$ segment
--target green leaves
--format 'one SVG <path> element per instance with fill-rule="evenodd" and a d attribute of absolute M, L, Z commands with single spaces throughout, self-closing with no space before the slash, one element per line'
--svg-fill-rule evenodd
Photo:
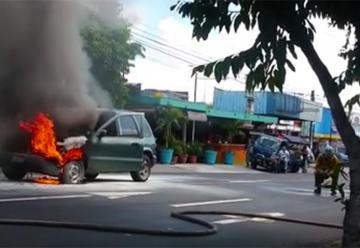
<path fill-rule="evenodd" d="M 120 108 L 123 107 L 126 102 L 128 91 L 124 84 L 127 82 L 126 75 L 133 65 L 132 62 L 138 55 L 143 56 L 143 50 L 142 46 L 136 43 L 129 42 L 130 36 L 130 26 L 124 23 L 118 26 L 109 27 L 95 18 L 92 23 L 82 29 L 81 33 L 84 43 L 84 49 L 92 62 L 90 70 L 96 80 L 98 81 L 102 88 L 109 92 L 112 101 L 115 106 Z"/>
<path fill-rule="evenodd" d="M 358 94 L 354 96 L 345 103 L 345 107 L 348 107 L 349 109 L 349 115 L 350 115 L 355 104 L 356 105 L 360 105 L 360 94 Z"/>
<path fill-rule="evenodd" d="M 286 61 L 287 66 L 291 69 L 291 70 L 295 72 L 296 70 L 294 66 L 291 62 L 291 60 L 290 62 L 287 58 Z"/>
<path fill-rule="evenodd" d="M 286 76 L 286 69 L 288 68 L 293 71 L 297 70 L 292 62 L 288 57 L 290 53 L 293 58 L 297 59 L 294 41 L 290 39 L 286 29 L 289 24 L 289 13 L 298 13 L 311 36 L 315 30 L 313 26 L 305 21 L 309 13 L 304 7 L 301 1 L 294 2 L 262 1 L 256 0 L 252 1 L 240 0 L 242 1 L 213 1 L 197 0 L 192 2 L 182 1 L 174 8 L 184 16 L 189 18 L 193 26 L 193 36 L 199 39 L 207 39 L 210 32 L 215 29 L 230 31 L 232 26 L 236 32 L 243 23 L 247 30 L 254 28 L 257 23 L 260 32 L 252 47 L 237 54 L 220 59 L 206 65 L 201 65 L 194 68 L 193 73 L 202 72 L 209 78 L 212 74 L 217 82 L 226 79 L 231 67 L 232 75 L 236 78 L 243 69 L 245 65 L 249 70 L 246 81 L 246 89 L 251 92 L 258 87 L 265 90 L 268 86 L 271 91 L 277 90 L 282 91 Z M 230 2 L 232 6 L 230 10 Z"/>
<path fill-rule="evenodd" d="M 295 47 L 291 41 L 289 42 L 288 43 L 288 48 L 291 53 L 292 54 L 293 58 L 297 59 L 297 55 L 295 51 Z"/>
<path fill-rule="evenodd" d="M 211 62 L 213 63 L 208 63 L 210 64 L 206 65 L 204 73 L 205 76 L 208 77 L 212 74 L 214 66 L 216 62 Z"/>
<path fill-rule="evenodd" d="M 241 14 L 238 14 L 235 19 L 234 24 L 234 29 L 236 33 L 242 21 L 242 17 Z"/>
<path fill-rule="evenodd" d="M 234 77 L 236 78 L 238 74 L 242 69 L 244 65 L 244 61 L 242 57 L 240 56 L 236 56 L 231 59 L 231 66 L 233 74 Z"/>
<path fill-rule="evenodd" d="M 159 131 L 162 135 L 165 142 L 165 145 L 168 149 L 169 143 L 169 141 L 172 136 L 172 129 L 175 128 L 179 129 L 180 127 L 180 123 L 186 122 L 186 118 L 184 114 L 181 110 L 174 108 L 162 108 L 159 113 L 159 114 L 157 118 L 157 124 L 156 131 Z"/>
<path fill-rule="evenodd" d="M 216 81 L 219 83 L 221 81 L 223 73 L 223 62 L 218 62 L 215 67 L 214 73 Z"/>

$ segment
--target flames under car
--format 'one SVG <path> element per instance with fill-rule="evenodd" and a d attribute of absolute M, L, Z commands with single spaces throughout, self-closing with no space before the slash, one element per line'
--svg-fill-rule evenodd
<path fill-rule="evenodd" d="M 21 180 L 29 172 L 45 174 L 58 178 L 59 182 L 67 184 L 76 184 L 81 183 L 85 179 L 91 180 L 96 178 L 99 173 L 108 173 L 129 172 L 134 181 L 145 181 L 150 177 L 151 169 L 155 162 L 155 139 L 143 113 L 113 110 L 99 110 L 99 120 L 93 132 L 87 136 L 82 136 L 70 137 L 61 142 L 56 142 L 56 140 L 51 120 L 46 116 L 41 114 L 35 117 L 33 121 L 28 123 L 21 123 L 25 130 L 30 133 L 30 152 L 26 153 L 12 152 L 3 152 L 0 156 L 1 164 L 4 175 L 11 180 Z"/>

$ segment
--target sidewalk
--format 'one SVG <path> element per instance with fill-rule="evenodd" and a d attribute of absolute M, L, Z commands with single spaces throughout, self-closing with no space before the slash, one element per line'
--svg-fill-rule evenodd
<path fill-rule="evenodd" d="M 243 166 L 235 166 L 219 164 L 213 165 L 209 165 L 197 163 L 198 164 L 173 164 L 169 165 L 157 164 L 153 167 L 152 171 L 156 173 L 217 173 L 248 174 L 262 174 L 263 172 L 250 169 Z"/>

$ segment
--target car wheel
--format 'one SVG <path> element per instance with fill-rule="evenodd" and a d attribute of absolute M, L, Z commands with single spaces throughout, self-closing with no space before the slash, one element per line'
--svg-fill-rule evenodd
<path fill-rule="evenodd" d="M 132 172 L 130 173 L 133 180 L 137 182 L 143 182 L 147 181 L 150 176 L 151 172 L 151 161 L 148 155 L 144 155 L 143 158 L 143 162 L 140 170 L 135 172 Z"/>
<path fill-rule="evenodd" d="M 62 183 L 67 184 L 78 184 L 82 182 L 84 178 L 84 166 L 82 162 L 76 161 L 70 161 L 64 166 L 63 171 L 61 175 L 61 179 Z"/>
<path fill-rule="evenodd" d="M 89 174 L 85 174 L 85 177 L 86 179 L 91 181 L 96 179 L 96 177 L 100 174 L 98 173 L 87 173 Z"/>
<path fill-rule="evenodd" d="M 10 180 L 19 180 L 23 179 L 26 174 L 26 171 L 19 169 L 17 169 L 11 166 L 4 166 L 2 169 L 4 175 Z"/>

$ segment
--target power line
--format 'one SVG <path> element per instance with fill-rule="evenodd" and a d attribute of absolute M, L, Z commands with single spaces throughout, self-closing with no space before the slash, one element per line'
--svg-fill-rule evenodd
<path fill-rule="evenodd" d="M 153 37 L 154 38 L 163 42 L 168 43 L 169 41 L 165 38 L 161 36 L 140 28 L 136 26 L 132 26 L 136 31 Z M 184 49 L 188 49 L 187 50 L 194 54 L 195 53 L 205 59 L 211 61 L 215 59 L 216 58 L 206 55 L 205 54 L 198 51 L 192 50 L 191 48 L 179 45 L 180 44 L 175 44 L 178 46 L 180 46 Z M 156 30 L 155 28 L 143 24 L 143 26 L 148 27 L 151 29 Z"/>
<path fill-rule="evenodd" d="M 139 37 L 155 43 L 177 51 L 193 57 L 206 62 L 210 62 L 211 61 L 207 59 L 192 53 L 186 51 L 170 45 L 157 40 L 138 33 L 133 31 L 132 34 Z"/>
<path fill-rule="evenodd" d="M 155 50 L 171 57 L 177 59 L 186 63 L 192 66 L 195 66 L 195 63 L 179 56 L 172 54 L 169 52 L 157 47 L 140 40 L 135 38 L 133 38 L 133 40 L 148 48 Z"/>
<path fill-rule="evenodd" d="M 177 48 L 169 44 L 164 43 L 159 41 L 155 39 L 150 38 L 145 35 L 144 35 L 134 32 L 135 36 L 139 36 L 138 37 L 134 37 L 134 40 L 138 42 L 144 46 L 162 53 L 176 59 L 181 61 L 184 62 L 189 65 L 194 66 L 199 63 L 196 63 L 181 55 L 174 54 L 173 52 L 165 49 L 163 49 L 163 47 L 174 50 L 178 52 L 192 56 L 208 62 L 209 62 L 209 60 L 199 56 L 193 54 L 187 51 L 180 49 Z M 297 95 L 305 96 L 309 96 L 310 94 L 303 93 L 299 92 L 294 92 L 286 89 L 286 93 Z M 235 81 L 242 84 L 246 83 L 235 78 L 231 78 L 227 80 L 230 80 Z M 203 80 L 214 80 L 214 78 L 203 78 Z M 244 75 L 239 75 L 242 76 L 244 80 L 247 77 Z M 158 61 L 154 61 L 156 62 L 165 65 L 165 64 Z M 149 41 L 154 43 L 156 44 L 149 44 L 148 40 Z M 166 65 L 167 67 L 171 67 L 172 66 Z M 147 40 L 146 41 L 142 40 L 143 39 Z M 139 37 L 142 38 L 142 39 L 139 39 Z"/>

